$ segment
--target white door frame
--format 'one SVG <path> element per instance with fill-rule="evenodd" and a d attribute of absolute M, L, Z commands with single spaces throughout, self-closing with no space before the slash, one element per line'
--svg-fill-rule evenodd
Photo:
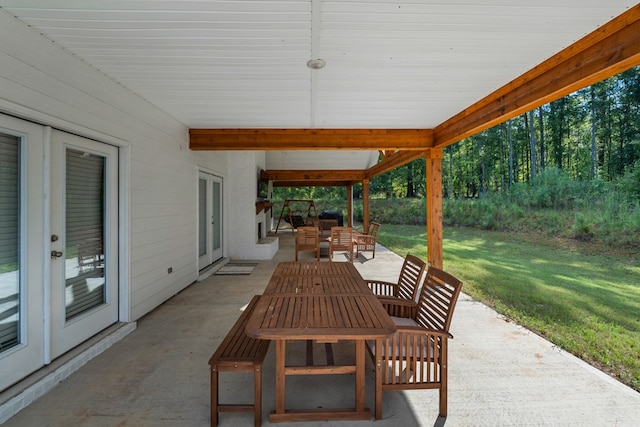
<path fill-rule="evenodd" d="M 197 230 L 198 264 L 198 270 L 202 270 L 214 262 L 223 257 L 224 237 L 223 212 L 223 207 L 224 183 L 223 178 L 205 171 L 199 169 L 197 182 L 198 188 L 198 222 Z M 204 253 L 201 253 L 200 243 L 202 227 L 201 219 L 203 219 L 206 227 L 205 236 L 206 240 Z M 203 180 L 205 183 L 206 206 L 200 206 L 200 185 Z M 214 236 L 217 230 L 219 241 L 218 247 L 213 248 Z M 215 195 L 214 186 L 218 188 L 217 200 L 214 200 Z M 216 215 L 214 211 L 217 202 L 218 211 Z M 204 214 L 204 219 L 200 217 Z"/>
<path fill-rule="evenodd" d="M 58 258 L 51 257 L 49 296 L 50 300 L 50 357 L 55 358 L 119 320 L 119 246 L 118 167 L 119 156 L 117 147 L 63 132 L 54 130 L 51 136 L 51 158 L 50 202 L 51 233 L 58 235 L 59 240 L 51 243 L 52 251 L 59 251 L 62 255 Z M 66 319 L 65 296 L 67 291 L 65 273 L 79 257 L 67 258 L 65 252 L 69 249 L 65 242 L 65 189 L 66 153 L 68 149 L 99 156 L 105 159 L 106 176 L 105 195 L 107 202 L 105 206 L 104 257 L 104 271 L 105 299 L 104 303 L 70 319 Z M 76 269 L 72 269 L 75 276 L 79 274 Z"/>

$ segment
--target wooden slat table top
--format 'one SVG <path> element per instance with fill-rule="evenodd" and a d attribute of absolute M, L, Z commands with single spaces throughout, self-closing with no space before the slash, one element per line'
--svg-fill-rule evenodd
<path fill-rule="evenodd" d="M 285 294 L 315 294 L 319 295 L 340 294 L 362 294 L 362 280 L 353 276 L 278 276 L 271 279 L 265 292 L 265 295 L 276 294 L 280 295 Z"/>
<path fill-rule="evenodd" d="M 373 298 L 363 295 L 325 295 L 321 296 L 313 295 L 272 295 L 262 296 L 247 326 L 247 334 L 256 338 L 265 339 L 312 339 L 319 340 L 342 339 L 370 339 L 383 338 L 395 332 L 396 328 L 393 322 L 387 322 L 388 316 L 382 309 L 383 316 L 379 312 L 380 302 Z"/>
<path fill-rule="evenodd" d="M 278 264 L 271 278 L 283 276 L 351 276 L 362 280 L 360 274 L 353 264 L 349 263 L 329 262 L 283 262 Z M 270 292 L 268 286 L 264 293 Z"/>
<path fill-rule="evenodd" d="M 309 262 L 286 262 L 278 265 L 263 295 L 260 299 L 247 325 L 247 334 L 253 337 L 263 339 L 312 339 L 316 340 L 337 339 L 369 339 L 384 338 L 395 332 L 396 327 L 378 300 L 368 287 L 355 267 L 349 263 Z"/>

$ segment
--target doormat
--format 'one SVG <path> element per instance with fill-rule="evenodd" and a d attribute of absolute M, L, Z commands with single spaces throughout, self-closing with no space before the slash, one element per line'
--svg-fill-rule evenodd
<path fill-rule="evenodd" d="M 222 267 L 213 274 L 216 275 L 250 275 L 254 269 L 257 265 L 257 263 L 237 263 L 229 262 Z"/>

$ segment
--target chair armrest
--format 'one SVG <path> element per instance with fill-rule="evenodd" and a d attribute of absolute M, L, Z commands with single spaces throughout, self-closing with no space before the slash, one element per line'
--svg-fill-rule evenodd
<path fill-rule="evenodd" d="M 402 299 L 390 296 L 378 296 L 378 299 L 381 303 L 389 315 L 392 316 L 408 318 L 415 319 L 417 314 L 418 306 L 416 302 L 414 301 Z"/>
<path fill-rule="evenodd" d="M 425 328 L 418 326 L 401 326 L 397 328 L 397 333 L 424 333 L 428 335 L 444 337 L 453 339 L 453 336 L 449 333 L 441 330 L 437 330 Z"/>
<path fill-rule="evenodd" d="M 375 295 L 380 296 L 385 296 L 392 297 L 396 294 L 396 290 L 398 286 L 397 284 L 385 281 L 371 280 L 367 280 L 367 286 L 372 290 Z"/>
<path fill-rule="evenodd" d="M 368 243 L 372 244 L 376 242 L 374 236 L 369 235 L 365 234 L 359 234 L 354 236 L 354 239 L 360 244 L 364 244 Z"/>

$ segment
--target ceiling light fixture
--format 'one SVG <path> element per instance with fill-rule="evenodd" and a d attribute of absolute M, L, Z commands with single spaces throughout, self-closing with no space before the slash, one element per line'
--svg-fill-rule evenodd
<path fill-rule="evenodd" d="M 326 65 L 326 61 L 318 58 L 319 59 L 312 59 L 308 60 L 306 64 L 308 68 L 316 70 L 322 68 Z"/>

